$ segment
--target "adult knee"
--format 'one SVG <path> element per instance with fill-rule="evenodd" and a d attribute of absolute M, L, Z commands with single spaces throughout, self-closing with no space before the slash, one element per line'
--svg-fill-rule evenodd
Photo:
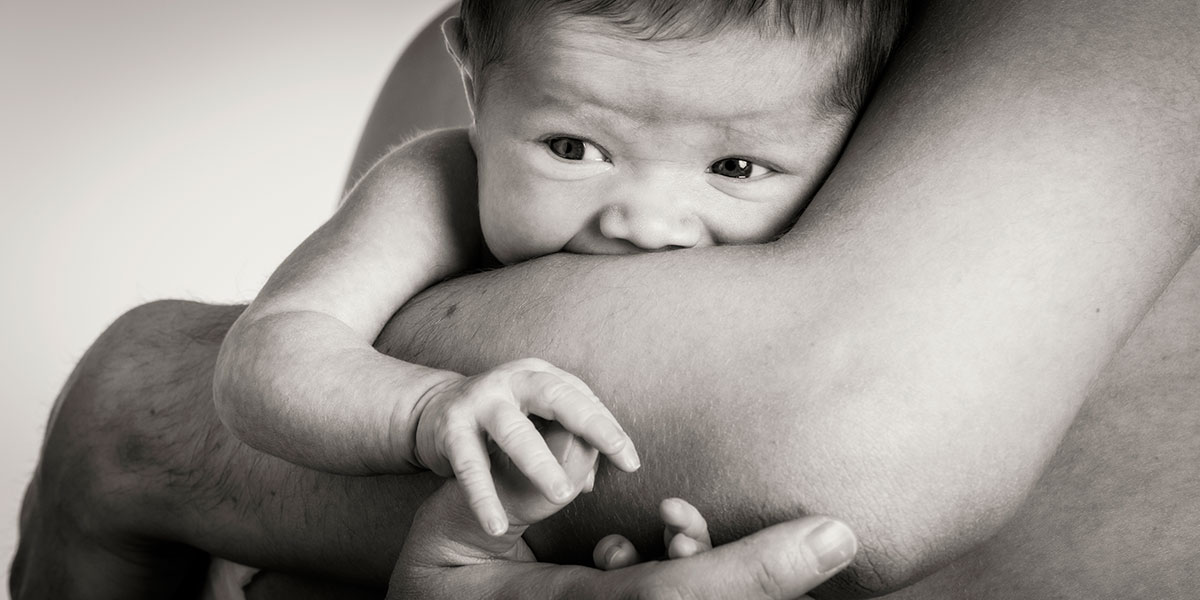
<path fill-rule="evenodd" d="M 96 340 L 68 378 L 56 402 L 48 424 L 39 464 L 23 503 L 18 550 L 11 569 L 10 592 L 16 597 L 52 597 L 74 595 L 47 592 L 92 580 L 95 574 L 110 584 L 118 580 L 116 568 L 165 567 L 174 586 L 179 575 L 171 570 L 180 564 L 185 571 L 202 564 L 203 555 L 174 544 L 151 544 L 154 535 L 146 507 L 158 505 L 144 501 L 154 490 L 143 480 L 158 453 L 152 444 L 138 445 L 137 440 L 166 439 L 162 419 L 142 418 L 175 396 L 180 386 L 164 386 L 162 382 L 186 380 L 182 373 L 202 369 L 208 345 L 219 346 L 221 333 L 241 310 L 237 307 L 214 307 L 182 302 L 156 302 L 135 308 L 120 317 Z M 156 584 L 153 577 L 131 576 L 140 585 Z M 138 550 L 133 560 L 117 555 L 117 550 Z M 130 592 L 118 584 L 114 598 Z M 93 589 L 88 593 L 100 598 L 104 593 Z"/>
<path fill-rule="evenodd" d="M 144 304 L 128 311 L 113 322 L 88 350 L 65 387 L 57 411 L 78 417 L 85 415 L 89 427 L 108 437 L 106 444 L 116 453 L 111 455 L 125 469 L 135 468 L 139 461 L 153 458 L 140 442 L 151 432 L 139 431 L 138 423 L 162 428 L 171 412 L 189 412 L 182 409 L 196 402 L 210 401 L 212 370 L 223 336 L 244 307 L 216 306 L 184 301 L 163 300 Z"/>
<path fill-rule="evenodd" d="M 40 468 L 44 483 L 54 482 L 85 487 L 91 503 L 120 502 L 120 498 L 138 485 L 145 470 L 153 470 L 176 436 L 168 435 L 170 413 L 179 412 L 179 420 L 190 420 L 183 407 L 202 400 L 210 388 L 211 367 L 224 332 L 240 312 L 240 307 L 227 307 L 177 301 L 158 301 L 136 307 L 115 320 L 88 350 L 67 381 L 55 405 L 47 430 Z M 82 514 L 97 514 L 105 511 L 84 510 Z"/>
<path fill-rule="evenodd" d="M 117 318 L 90 347 L 64 390 L 64 396 L 82 396 L 94 403 L 103 403 L 102 408 L 112 408 L 112 404 L 161 395 L 165 392 L 179 393 L 179 388 L 200 388 L 209 385 L 204 373 L 209 372 L 226 331 L 244 308 L 240 306 L 221 306 L 174 300 L 160 300 L 137 306 Z"/>

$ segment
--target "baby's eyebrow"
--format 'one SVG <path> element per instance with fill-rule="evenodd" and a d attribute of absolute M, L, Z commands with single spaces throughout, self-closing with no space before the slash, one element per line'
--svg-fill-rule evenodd
<path fill-rule="evenodd" d="M 576 86 L 566 85 L 557 90 L 551 89 L 540 90 L 538 94 L 537 105 L 572 113 L 583 113 L 594 118 L 615 121 L 637 121 L 637 116 L 629 112 L 626 106 L 610 102 Z"/>
<path fill-rule="evenodd" d="M 762 126 L 733 121 L 714 125 L 720 128 L 725 139 L 730 142 L 735 142 L 747 140 L 752 140 L 758 144 L 763 144 L 773 147 L 788 148 L 796 145 L 796 133 L 794 127 L 786 127 L 773 124 L 774 126 Z"/>
<path fill-rule="evenodd" d="M 608 106 L 584 99 L 569 98 L 541 90 L 530 104 L 526 114 L 537 119 L 561 119 L 568 118 L 573 122 L 590 130 L 625 131 L 638 128 L 640 121 L 635 117 Z"/>

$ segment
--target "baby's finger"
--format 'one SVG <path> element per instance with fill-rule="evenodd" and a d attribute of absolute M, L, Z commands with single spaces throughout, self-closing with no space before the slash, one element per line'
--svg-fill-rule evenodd
<path fill-rule="evenodd" d="M 639 554 L 631 542 L 623 536 L 616 534 L 612 534 L 600 540 L 595 547 L 593 553 L 593 560 L 596 567 L 602 570 L 611 570 L 618 569 L 642 562 Z"/>
<path fill-rule="evenodd" d="M 688 502 L 678 498 L 669 498 L 661 501 L 659 512 L 665 526 L 664 540 L 669 549 L 680 533 L 694 540 L 699 551 L 705 551 L 712 548 L 711 538 L 708 530 L 706 521 L 698 510 Z"/>
<path fill-rule="evenodd" d="M 551 373 L 557 375 L 565 381 L 570 384 L 581 393 L 599 404 L 600 400 L 587 384 L 573 374 L 569 372 L 552 365 L 549 365 L 546 370 Z"/>
<path fill-rule="evenodd" d="M 626 437 L 628 436 L 621 424 L 606 406 L 600 400 L 587 384 L 573 374 L 552 365 L 549 368 L 550 372 L 556 374 L 569 383 L 582 394 L 590 398 L 597 403 L 604 414 L 611 419 Z"/>
<path fill-rule="evenodd" d="M 532 414 L 561 423 L 567 430 L 579 436 L 608 456 L 621 470 L 632 471 L 637 469 L 639 465 L 632 441 L 618 425 L 613 417 L 592 395 L 583 393 L 574 385 L 553 373 L 537 371 L 530 371 L 513 376 L 513 394 L 524 408 Z"/>
<path fill-rule="evenodd" d="M 462 487 L 471 510 L 487 532 L 494 536 L 503 535 L 508 529 L 508 521 L 506 513 L 498 497 L 490 471 L 490 461 L 481 436 L 474 430 L 463 428 L 447 436 L 445 447 L 448 460 L 457 480 Z"/>
<path fill-rule="evenodd" d="M 558 504 L 566 503 L 574 494 L 574 486 L 547 446 L 542 436 L 527 416 L 516 407 L 507 403 L 498 403 L 480 422 L 492 437 L 496 444 L 547 499 Z"/>

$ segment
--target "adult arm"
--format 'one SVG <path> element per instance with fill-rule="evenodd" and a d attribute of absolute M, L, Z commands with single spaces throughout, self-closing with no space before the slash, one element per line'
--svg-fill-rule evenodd
<path fill-rule="evenodd" d="M 460 488 L 436 477 L 343 477 L 299 468 L 241 445 L 219 422 L 209 397 L 217 349 L 242 308 L 164 301 L 138 307 L 114 322 L 89 350 L 70 377 L 51 414 L 41 458 L 22 505 L 20 545 L 13 560 L 9 584 L 13 598 L 126 598 L 193 597 L 204 583 L 208 551 L 263 566 L 303 571 L 288 577 L 279 573 L 260 573 L 246 592 L 250 598 L 379 598 L 417 510 L 424 500 L 424 517 L 413 524 L 407 559 L 400 560 L 391 591 L 425 597 L 470 597 L 499 594 L 545 597 L 669 597 L 794 597 L 845 565 L 853 554 L 853 536 L 845 527 L 826 527 L 827 518 L 811 517 L 782 523 L 700 557 L 604 573 L 580 567 L 501 561 L 466 569 L 446 565 L 446 511 L 457 512 L 454 530 L 485 538 L 459 499 L 454 503 L 425 498 L 435 486 L 454 495 Z M 350 586 L 323 578 L 322 574 L 360 580 L 363 586 Z M 290 520 L 288 530 L 276 529 L 282 516 Z M 330 524 L 341 524 L 330 539 Z"/>
<path fill-rule="evenodd" d="M 648 457 L 640 476 L 601 479 L 597 493 L 555 525 L 530 532 L 535 553 L 579 549 L 612 524 L 615 506 L 643 532 L 650 499 L 671 495 L 710 499 L 716 535 L 724 539 L 799 513 L 835 513 L 856 529 L 864 550 L 843 582 L 877 591 L 895 588 L 987 536 L 1022 499 L 1070 422 L 1090 384 L 1192 250 L 1198 233 L 1196 11 L 1192 2 L 1078 4 L 1059 2 L 929 2 L 835 171 L 792 232 L 776 244 L 622 257 L 553 256 L 508 270 L 457 280 L 431 290 L 405 309 L 382 338 L 390 351 L 424 363 L 473 371 L 526 353 L 541 356 L 581 375 L 612 408 Z"/>
<path fill-rule="evenodd" d="M 849 522 L 861 540 L 860 561 L 840 583 L 879 590 L 897 585 L 986 534 L 1020 498 L 1082 398 L 1085 388 L 1196 242 L 1196 14 L 1190 3 L 952 3 L 930 4 L 834 174 L 792 234 L 775 245 L 605 259 L 563 256 L 444 284 L 405 309 L 389 334 L 390 348 L 409 360 L 470 371 L 514 355 L 537 354 L 585 376 L 629 428 L 646 458 L 641 476 L 601 477 L 596 494 L 565 511 L 572 528 L 534 530 L 528 539 L 536 552 L 582 550 L 606 531 L 649 531 L 650 502 L 666 495 L 693 497 L 723 538 L 802 512 L 825 512 Z M 39 527 L 89 532 L 83 544 L 106 540 L 105 548 L 144 548 L 148 537 L 182 542 L 259 564 L 318 569 L 380 582 L 387 576 L 411 511 L 437 480 L 427 477 L 341 478 L 303 471 L 230 443 L 205 402 L 215 348 L 238 309 L 150 305 L 121 320 L 86 358 L 61 401 L 30 497 L 61 500 L 26 503 L 19 565 L 68 554 L 38 549 Z M 80 443 L 106 431 L 123 432 L 102 453 Z M 139 535 L 111 531 L 134 521 Z M 121 373 L 140 373 L 132 391 Z M 100 497 L 105 509 L 79 503 Z"/>
<path fill-rule="evenodd" d="M 842 583 L 880 591 L 897 586 L 989 534 L 1023 497 L 1077 409 L 1087 388 L 1197 241 L 1196 11 L 1192 3 L 929 2 L 831 178 L 790 235 L 768 247 L 725 248 L 613 259 L 561 256 L 441 285 L 406 308 L 383 339 L 390 350 L 411 360 L 470 372 L 522 354 L 537 354 L 584 376 L 626 425 L 648 457 L 640 477 L 600 478 L 598 493 L 567 512 L 568 525 L 531 531 L 530 544 L 545 555 L 584 549 L 607 528 L 648 531 L 651 499 L 675 494 L 697 499 L 723 539 L 802 512 L 836 513 L 858 532 L 864 551 Z"/>

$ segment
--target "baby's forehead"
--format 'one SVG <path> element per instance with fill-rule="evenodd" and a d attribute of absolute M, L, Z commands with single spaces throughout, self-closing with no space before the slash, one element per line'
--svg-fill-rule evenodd
<path fill-rule="evenodd" d="M 502 77 L 510 100 L 520 102 L 531 111 L 564 110 L 591 114 L 636 125 L 703 122 L 731 127 L 771 124 L 816 116 L 826 91 L 833 85 L 835 58 L 827 49 L 795 36 L 764 36 L 748 31 L 726 30 L 697 38 L 648 41 L 636 38 L 595 19 L 572 19 L 545 28 L 512 54 Z"/>

